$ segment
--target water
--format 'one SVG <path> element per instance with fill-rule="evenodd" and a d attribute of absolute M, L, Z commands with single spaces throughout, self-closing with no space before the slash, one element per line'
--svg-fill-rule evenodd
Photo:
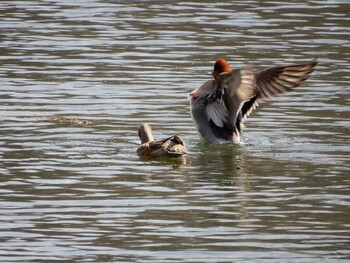
<path fill-rule="evenodd" d="M 118 1 L 98 0 L 82 1 L 4 1 L 0 3 L 0 82 L 0 179 L 0 262 L 180 262 L 350 262 L 349 175 L 349 82 L 350 64 L 349 17 L 350 7 L 348 1 L 236 1 L 230 2 Z M 248 119 L 243 135 L 245 145 L 208 145 L 200 141 L 190 118 L 187 94 L 208 79 L 207 73 L 217 57 L 227 58 L 235 67 L 254 62 L 259 68 L 317 58 L 320 63 L 312 77 L 299 91 L 271 99 L 261 105 Z M 187 142 L 188 155 L 178 160 L 156 160 L 140 158 L 134 154 L 138 145 L 137 128 L 143 121 L 152 124 L 156 139 L 177 133 Z"/>

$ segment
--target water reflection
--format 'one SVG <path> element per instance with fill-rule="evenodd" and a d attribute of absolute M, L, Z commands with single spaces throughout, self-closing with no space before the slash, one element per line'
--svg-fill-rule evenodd
<path fill-rule="evenodd" d="M 1 4 L 0 129 L 0 218 L 2 239 L 0 261 L 141 261 L 164 262 L 184 261 L 319 262 L 346 262 L 349 258 L 348 176 L 349 170 L 348 72 L 350 73 L 347 1 L 280 2 L 268 1 L 203 2 L 131 1 L 121 2 L 98 0 L 72 2 L 56 1 L 10 1 Z M 205 80 L 216 57 L 225 57 L 235 66 L 254 62 L 261 68 L 318 57 L 320 63 L 313 77 L 297 92 L 275 98 L 261 105 L 247 121 L 243 136 L 246 141 L 244 145 L 210 145 L 200 142 L 190 118 L 187 94 Z M 154 127 L 156 138 L 176 133 L 186 140 L 189 153 L 180 160 L 143 159 L 134 154 L 138 145 L 137 129 L 144 121 Z"/>

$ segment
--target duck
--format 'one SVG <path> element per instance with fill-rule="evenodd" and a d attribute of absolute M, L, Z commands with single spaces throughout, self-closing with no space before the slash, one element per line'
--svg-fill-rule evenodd
<path fill-rule="evenodd" d="M 142 156 L 161 157 L 180 157 L 186 154 L 186 149 L 184 141 L 177 135 L 175 135 L 162 139 L 158 140 L 154 140 L 154 139 L 150 125 L 145 123 L 141 124 L 138 130 L 138 134 L 141 141 L 141 144 L 136 151 L 138 155 Z"/>
<path fill-rule="evenodd" d="M 208 80 L 196 89 L 189 93 L 191 115 L 195 126 L 200 136 L 204 141 L 215 144 L 230 143 L 242 143 L 240 137 L 244 121 L 262 100 L 293 90 L 303 84 L 313 71 L 318 62 L 317 60 L 296 63 L 283 66 L 275 66 L 257 72 L 255 65 L 246 65 L 240 68 L 232 69 L 228 61 L 222 58 L 218 58 L 215 62 L 212 74 L 212 79 Z"/>

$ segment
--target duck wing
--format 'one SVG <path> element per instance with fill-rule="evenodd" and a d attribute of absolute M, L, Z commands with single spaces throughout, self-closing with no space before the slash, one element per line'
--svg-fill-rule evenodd
<path fill-rule="evenodd" d="M 258 97 L 257 95 L 253 97 L 250 100 L 245 102 L 242 107 L 237 117 L 236 124 L 237 129 L 240 133 L 244 125 L 243 124 L 245 120 L 258 105 Z"/>
<path fill-rule="evenodd" d="M 303 84 L 304 82 L 310 75 L 314 71 L 314 67 L 319 63 L 316 61 L 312 61 L 310 62 L 303 62 L 291 65 L 283 66 L 278 66 L 269 68 L 261 71 L 256 74 L 256 85 L 258 98 L 262 98 L 262 99 L 277 95 L 285 92 L 290 91 L 299 86 Z"/>
<path fill-rule="evenodd" d="M 164 144 L 174 136 L 172 136 L 170 137 L 165 138 L 150 142 L 149 144 L 149 148 L 154 151 L 164 147 Z"/>
<path fill-rule="evenodd" d="M 232 140 L 232 134 L 236 129 L 236 122 L 239 114 L 244 104 L 256 95 L 255 84 L 255 71 L 253 66 L 247 66 L 241 69 L 237 69 L 227 73 L 222 73 L 218 78 L 212 92 L 208 97 L 206 107 L 207 116 L 211 129 L 216 137 L 226 140 Z"/>
<path fill-rule="evenodd" d="M 248 101 L 244 103 L 238 116 L 236 123 L 238 130 L 241 131 L 242 125 L 245 119 L 258 105 L 258 99 L 264 99 L 270 97 L 293 90 L 298 87 L 301 86 L 314 70 L 314 67 L 319 63 L 316 61 L 311 61 L 307 62 L 303 62 L 295 64 L 283 66 L 277 66 L 273 67 L 260 71 L 256 75 L 256 95 Z"/>

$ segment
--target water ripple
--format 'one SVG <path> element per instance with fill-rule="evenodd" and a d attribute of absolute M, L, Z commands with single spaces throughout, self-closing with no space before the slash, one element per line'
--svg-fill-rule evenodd
<path fill-rule="evenodd" d="M 350 202 L 347 191 L 349 166 L 348 76 L 350 72 L 347 1 L 326 1 L 292 2 L 270 1 L 201 2 L 131 1 L 122 2 L 95 0 L 70 2 L 55 0 L 51 1 L 11 1 L 0 5 L 1 14 L 0 119 L 0 217 L 2 238 L 0 262 L 65 261 L 210 262 L 228 261 L 261 262 L 345 262 L 349 260 L 349 220 L 346 212 Z M 187 94 L 207 79 L 207 73 L 216 57 L 225 57 L 236 67 L 255 62 L 259 68 L 318 58 L 320 63 L 310 80 L 297 92 L 274 98 L 262 104 L 246 122 L 243 145 L 210 145 L 200 142 L 191 120 Z M 135 153 L 138 144 L 137 129 L 142 122 L 151 123 L 156 139 L 178 133 L 187 142 L 188 154 L 184 158 L 173 160 L 139 158 Z"/>

